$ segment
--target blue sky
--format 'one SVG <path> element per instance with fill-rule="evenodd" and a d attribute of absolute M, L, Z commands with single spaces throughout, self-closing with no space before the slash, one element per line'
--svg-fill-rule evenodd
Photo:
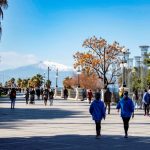
<path fill-rule="evenodd" d="M 150 31 L 149 29 L 150 25 L 150 0 L 9 0 L 9 5 L 8 9 L 4 11 L 4 20 L 2 21 L 3 31 L 2 39 L 0 45 L 0 51 L 1 61 L 0 66 L 1 70 L 7 68 L 11 68 L 32 63 L 35 63 L 42 60 L 48 60 L 53 61 L 67 65 L 71 67 L 73 63 L 73 59 L 72 55 L 79 50 L 85 50 L 82 48 L 82 44 L 85 39 L 90 37 L 94 35 L 98 37 L 103 37 L 110 43 L 116 40 L 123 46 L 130 49 L 131 57 L 136 55 L 140 55 L 140 49 L 137 47 L 140 45 L 150 45 L 150 37 L 149 39 Z M 12 55 L 15 59 L 11 60 Z"/>

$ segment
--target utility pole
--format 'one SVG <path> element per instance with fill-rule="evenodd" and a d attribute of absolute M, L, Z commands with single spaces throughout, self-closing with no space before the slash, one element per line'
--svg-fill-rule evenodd
<path fill-rule="evenodd" d="M 50 68 L 48 66 L 48 82 L 49 80 L 49 74 Z"/>
<path fill-rule="evenodd" d="M 57 67 L 56 74 L 56 89 L 58 86 L 58 69 Z"/>
<path fill-rule="evenodd" d="M 104 47 L 104 65 L 103 70 L 104 68 L 104 74 L 103 78 L 104 90 L 105 88 L 105 83 L 106 85 L 105 80 L 105 71 L 106 73 L 105 68 L 105 55 L 106 47 Z"/>

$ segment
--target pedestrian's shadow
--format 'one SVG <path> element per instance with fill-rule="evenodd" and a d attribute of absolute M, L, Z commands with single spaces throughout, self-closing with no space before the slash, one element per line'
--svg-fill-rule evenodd
<path fill-rule="evenodd" d="M 143 150 L 141 149 L 147 150 L 149 149 L 150 141 L 150 137 L 141 137 L 133 136 L 126 139 L 119 135 L 110 135 L 112 136 L 106 135 L 103 136 L 99 139 L 95 139 L 95 137 L 91 135 L 75 135 L 71 134 L 73 135 L 67 135 L 47 136 L 33 137 L 23 138 L 19 138 L 21 137 L 15 138 L 1 138 L 0 141 L 0 148 L 3 150 L 13 150 L 11 149 L 20 150 L 24 150 L 28 149 L 37 150 L 57 150 L 55 149 L 70 150 Z"/>

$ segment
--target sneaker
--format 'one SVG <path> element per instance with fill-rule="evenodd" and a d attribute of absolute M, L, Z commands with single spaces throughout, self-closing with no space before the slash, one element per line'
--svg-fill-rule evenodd
<path fill-rule="evenodd" d="M 98 139 L 101 137 L 98 135 L 97 134 L 95 138 Z"/>
<path fill-rule="evenodd" d="M 124 138 L 128 138 L 128 135 L 125 135 Z"/>
<path fill-rule="evenodd" d="M 97 135 L 96 134 L 96 139 L 99 139 L 101 136 L 101 134 Z"/>

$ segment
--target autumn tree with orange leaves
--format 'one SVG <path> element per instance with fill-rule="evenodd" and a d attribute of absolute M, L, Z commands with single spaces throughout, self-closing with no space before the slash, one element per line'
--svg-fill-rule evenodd
<path fill-rule="evenodd" d="M 122 53 L 122 49 L 125 48 L 118 45 L 120 44 L 116 42 L 116 41 L 111 44 L 108 44 L 106 40 L 102 38 L 99 38 L 99 39 L 94 36 L 84 41 L 82 46 L 89 50 L 86 52 L 77 52 L 74 56 L 75 63 L 74 64 L 74 68 L 76 68 L 79 66 L 81 66 L 84 71 L 88 74 L 96 73 L 99 79 L 103 80 L 103 88 L 105 88 L 106 89 L 109 84 L 113 84 L 115 83 L 118 76 L 120 76 L 121 71 L 120 64 L 121 60 L 120 56 Z"/>
<path fill-rule="evenodd" d="M 63 81 L 63 86 L 69 89 L 73 88 L 74 84 L 74 80 L 73 77 L 66 77 Z"/>
<path fill-rule="evenodd" d="M 103 88 L 102 87 L 102 85 L 99 78 L 98 77 L 95 73 L 92 73 L 90 76 L 86 74 L 83 72 L 79 75 L 79 77 L 80 87 L 82 88 L 94 90 Z M 64 87 L 69 88 L 73 88 L 78 86 L 78 76 L 76 75 L 71 76 L 73 77 L 66 77 L 63 82 Z"/>

